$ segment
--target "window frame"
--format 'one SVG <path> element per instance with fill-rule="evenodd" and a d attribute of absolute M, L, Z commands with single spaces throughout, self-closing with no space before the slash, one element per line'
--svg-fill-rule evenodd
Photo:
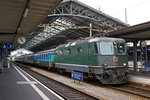
<path fill-rule="evenodd" d="M 59 52 L 60 55 L 63 55 L 64 54 L 64 50 L 62 49 L 60 49 Z"/>
<path fill-rule="evenodd" d="M 116 51 L 117 55 L 126 55 L 127 53 L 126 47 L 127 49 L 127 47 L 125 43 L 121 43 L 124 45 L 124 54 L 122 54 L 118 53 L 118 43 L 116 43 L 116 48 L 117 46 Z"/>
<path fill-rule="evenodd" d="M 115 52 L 114 48 L 114 46 L 113 42 L 110 41 L 106 42 L 108 41 L 104 42 L 106 41 L 101 41 L 100 43 L 99 41 L 100 54 L 103 55 L 114 55 L 114 50 Z M 105 43 L 108 45 L 109 45 L 113 46 L 110 48 L 112 48 L 112 52 L 110 53 L 106 53 L 102 52 L 102 45 L 100 44 Z M 107 44 L 110 43 L 112 44 Z M 103 48 L 104 48 L 104 47 L 103 46 Z"/>
<path fill-rule="evenodd" d="M 82 46 L 77 46 L 76 51 L 77 54 L 82 54 L 83 51 Z"/>
<path fill-rule="evenodd" d="M 67 54 L 71 54 L 71 48 L 67 48 L 67 52 L 66 50 Z"/>

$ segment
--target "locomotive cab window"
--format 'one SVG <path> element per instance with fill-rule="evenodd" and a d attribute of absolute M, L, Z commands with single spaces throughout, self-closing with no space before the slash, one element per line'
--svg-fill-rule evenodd
<path fill-rule="evenodd" d="M 113 43 L 111 42 L 100 42 L 100 51 L 102 55 L 110 55 L 114 54 L 114 50 Z"/>
<path fill-rule="evenodd" d="M 122 55 L 126 54 L 126 47 L 125 43 L 117 43 L 117 54 Z"/>

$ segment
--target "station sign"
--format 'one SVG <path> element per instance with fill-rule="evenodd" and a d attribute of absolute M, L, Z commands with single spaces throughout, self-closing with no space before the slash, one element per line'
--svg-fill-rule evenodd
<path fill-rule="evenodd" d="M 81 73 L 72 71 L 72 72 L 71 76 L 74 80 L 83 81 L 83 74 Z"/>
<path fill-rule="evenodd" d="M 1 49 L 14 49 L 14 47 L 13 43 L 2 43 L 1 45 Z"/>
<path fill-rule="evenodd" d="M 7 54 L 3 52 L 0 52 L 0 56 L 7 55 L 8 56 L 12 54 L 9 52 Z"/>

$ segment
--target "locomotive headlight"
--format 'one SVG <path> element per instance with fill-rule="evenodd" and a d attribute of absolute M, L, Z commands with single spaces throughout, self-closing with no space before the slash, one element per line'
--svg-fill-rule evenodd
<path fill-rule="evenodd" d="M 123 63 L 123 66 L 126 67 L 127 65 L 127 63 Z"/>

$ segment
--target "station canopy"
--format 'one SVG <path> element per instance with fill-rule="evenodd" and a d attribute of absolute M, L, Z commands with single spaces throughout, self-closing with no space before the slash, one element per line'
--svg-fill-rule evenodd
<path fill-rule="evenodd" d="M 116 31 L 109 32 L 108 35 L 112 37 L 117 37 L 126 39 L 126 41 L 133 41 L 137 40 L 135 41 L 146 40 L 150 40 L 150 21 L 148 22 L 143 23 L 128 27 L 120 29 Z"/>
<path fill-rule="evenodd" d="M 18 47 L 17 38 L 22 36 L 26 37 L 25 36 L 33 31 L 37 26 L 48 14 L 54 10 L 54 8 L 63 0 L 0 0 L 0 44 L 3 43 L 14 43 L 15 48 Z"/>
<path fill-rule="evenodd" d="M 89 37 L 90 36 L 90 32 L 89 28 L 90 24 L 91 23 L 93 31 L 92 32 L 93 37 L 95 35 L 112 31 L 124 28 L 129 26 L 129 25 L 119 20 L 108 15 L 103 12 L 93 8 L 87 5 L 76 0 L 65 0 L 55 8 L 43 21 L 41 26 L 44 24 L 49 25 L 45 27 L 37 27 L 31 34 L 30 33 L 26 39 L 27 42 L 19 46 L 18 48 L 23 48 L 28 49 L 35 52 L 38 51 L 44 50 L 56 47 L 57 46 L 71 40 L 75 40 L 81 38 Z"/>

